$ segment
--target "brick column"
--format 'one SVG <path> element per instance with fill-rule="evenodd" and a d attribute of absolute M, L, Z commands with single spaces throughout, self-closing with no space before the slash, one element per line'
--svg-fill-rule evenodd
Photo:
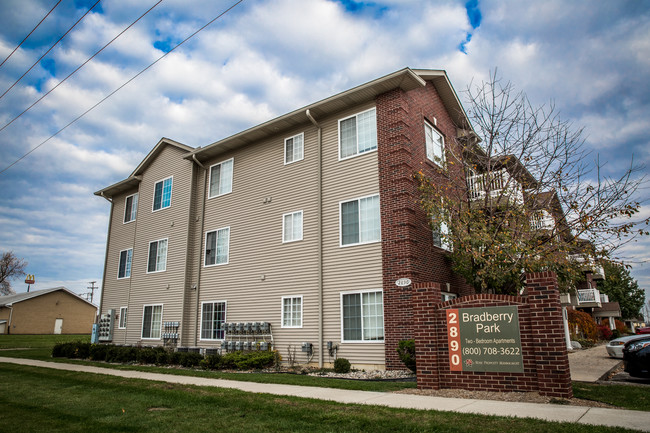
<path fill-rule="evenodd" d="M 568 356 L 564 335 L 563 319 L 556 276 L 553 272 L 540 272 L 538 273 L 527 273 L 526 278 L 527 295 L 530 311 L 531 327 L 539 391 L 543 395 L 565 398 L 572 398 L 572 393 L 570 372 Z"/>
<path fill-rule="evenodd" d="M 440 304 L 441 300 L 441 291 L 440 284 L 436 283 L 424 283 L 420 284 L 415 284 L 412 290 L 413 316 L 413 321 L 417 368 L 417 385 L 419 389 L 440 389 L 440 382 L 438 360 L 438 328 L 436 325 L 437 311 L 436 304 Z"/>

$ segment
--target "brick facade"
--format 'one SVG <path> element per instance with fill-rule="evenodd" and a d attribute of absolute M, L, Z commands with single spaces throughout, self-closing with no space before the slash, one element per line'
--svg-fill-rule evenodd
<path fill-rule="evenodd" d="M 424 124 L 425 120 L 443 134 L 448 154 L 461 155 L 456 139 L 456 128 L 433 84 L 429 81 L 424 88 L 408 91 L 396 89 L 383 94 L 377 98 L 378 160 L 380 191 L 385 343 L 386 369 L 400 369 L 404 367 L 399 359 L 396 350 L 399 340 L 413 337 L 411 296 L 412 287 L 400 288 L 394 285 L 398 278 L 409 278 L 415 283 L 432 282 L 441 283 L 446 290 L 463 295 L 474 293 L 462 278 L 453 274 L 445 251 L 433 245 L 432 233 L 426 213 L 421 207 L 417 181 L 413 177 L 419 170 L 430 178 L 446 182 L 445 177 L 461 175 L 460 164 L 448 164 L 446 172 L 441 173 L 435 164 L 426 157 Z"/>
<path fill-rule="evenodd" d="M 442 303 L 440 301 L 440 284 L 414 284 L 412 300 L 414 329 L 416 347 L 418 388 L 427 389 L 451 388 L 496 391 L 538 392 L 543 395 L 565 398 L 572 398 L 572 392 L 568 356 L 563 331 L 562 315 L 556 276 L 549 272 L 527 274 L 527 288 L 524 296 L 516 296 L 481 294 L 469 296 Z M 475 308 L 517 305 L 518 310 L 524 373 L 472 372 L 450 372 L 446 320 L 446 310 L 450 308 Z"/>

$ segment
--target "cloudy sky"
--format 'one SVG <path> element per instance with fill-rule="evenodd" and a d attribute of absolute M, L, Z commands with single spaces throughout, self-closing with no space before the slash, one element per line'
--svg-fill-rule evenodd
<path fill-rule="evenodd" d="M 484 80 L 494 68 L 539 105 L 554 101 L 563 118 L 585 127 L 586 145 L 607 164 L 608 174 L 615 175 L 626 169 L 633 154 L 636 162 L 650 164 L 650 3 L 646 1 L 468 1 L 379 0 L 375 2 L 319 0 L 245 0 L 174 50 L 170 50 L 235 4 L 237 0 L 63 0 L 0 68 L 0 181 L 0 251 L 12 250 L 30 263 L 26 271 L 37 276 L 36 290 L 61 285 L 82 294 L 93 280 L 101 286 L 110 204 L 92 193 L 127 177 L 162 136 L 194 147 L 203 146 L 257 124 L 404 67 L 445 69 L 460 97 L 471 82 Z M 1 0 L 0 5 L 0 61 L 5 60 L 56 4 L 57 0 Z M 627 246 L 624 254 L 633 264 L 633 276 L 650 293 L 650 239 Z M 153 9 L 72 76 L 68 76 L 155 4 Z M 13 282 L 16 292 L 27 290 L 22 280 Z M 644 189 L 638 198 L 646 200 L 650 192 Z M 650 215 L 647 203 L 641 215 Z M 39 103 L 24 111 L 51 90 Z M 94 106 L 122 86 L 121 90 Z"/>

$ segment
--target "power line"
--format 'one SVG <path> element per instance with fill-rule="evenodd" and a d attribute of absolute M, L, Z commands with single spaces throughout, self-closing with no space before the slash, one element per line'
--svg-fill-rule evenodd
<path fill-rule="evenodd" d="M 10 121 L 6 124 L 0 128 L 0 132 L 2 131 L 10 125 L 52 92 L 83 67 L 113 42 L 117 39 L 134 25 L 142 18 L 146 15 L 164 0 L 160 0 L 123 30 L 116 36 L 88 59 L 52 88 Z"/>
<path fill-rule="evenodd" d="M 0 64 L 0 67 L 10 58 L 31 35 L 40 25 L 54 10 L 61 2 L 63 0 L 59 0 L 51 9 L 41 20 L 30 32 L 18 45 Z"/>
<path fill-rule="evenodd" d="M 69 32 L 73 30 L 76 25 L 89 13 L 93 10 L 92 9 L 102 0 L 97 0 L 83 16 L 76 21 L 74 25 L 67 30 L 64 35 L 61 36 L 41 57 L 17 80 L 0 96 L 0 100 L 3 97 L 17 84 L 53 49 Z"/>
<path fill-rule="evenodd" d="M 223 16 L 245 0 L 239 0 L 228 8 L 175 46 L 139 72 L 105 97 L 56 132 L 26 153 L 8 166 L 1 170 L 0 174 L 3 173 L 56 136 L 94 109 L 131 82 L 179 47 L 210 25 L 215 21 Z"/>

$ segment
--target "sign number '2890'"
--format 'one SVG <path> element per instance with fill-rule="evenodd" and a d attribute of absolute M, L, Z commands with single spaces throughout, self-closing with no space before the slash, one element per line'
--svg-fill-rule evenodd
<path fill-rule="evenodd" d="M 449 363 L 451 371 L 462 371 L 463 369 L 462 363 L 460 331 L 459 314 L 458 309 L 450 309 L 446 311 L 447 319 L 447 327 L 449 350 Z"/>

